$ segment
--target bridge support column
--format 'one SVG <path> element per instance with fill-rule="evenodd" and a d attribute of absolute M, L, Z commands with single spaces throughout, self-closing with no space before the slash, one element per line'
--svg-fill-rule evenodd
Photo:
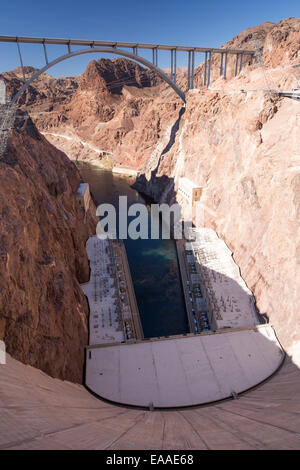
<path fill-rule="evenodd" d="M 204 74 L 204 86 L 206 86 L 207 69 L 207 50 L 205 53 L 205 59 Z"/>
<path fill-rule="evenodd" d="M 46 45 L 44 42 L 43 45 L 45 60 L 45 61 L 48 66 L 49 61 L 48 63 L 48 59 Z"/>
<path fill-rule="evenodd" d="M 153 48 L 152 51 L 152 61 L 153 65 L 157 66 L 158 62 L 158 50 L 157 48 Z"/>
<path fill-rule="evenodd" d="M 195 88 L 194 87 L 194 76 L 195 60 L 195 51 L 193 51 L 191 52 L 192 56 L 192 61 L 191 78 L 191 89 Z"/>
<path fill-rule="evenodd" d="M 223 72 L 223 65 L 224 53 L 221 53 L 220 66 L 220 76 L 222 76 Z"/>
<path fill-rule="evenodd" d="M 70 41 L 67 46 L 68 48 L 68 52 L 70 55 L 71 51 L 71 48 Z"/>
<path fill-rule="evenodd" d="M 176 79 L 177 67 L 177 52 L 175 48 L 174 50 L 174 75 L 173 80 L 174 78 L 174 83 L 176 83 Z"/>
<path fill-rule="evenodd" d="M 225 58 L 224 71 L 224 77 L 226 80 L 227 67 L 228 55 L 227 51 L 225 54 Z"/>
<path fill-rule="evenodd" d="M 191 79 L 190 81 L 191 75 L 191 51 L 188 51 L 188 81 L 187 86 L 188 90 L 190 89 Z"/>
<path fill-rule="evenodd" d="M 238 66 L 238 64 L 239 54 L 236 54 L 235 69 L 235 76 L 237 76 Z"/>
<path fill-rule="evenodd" d="M 241 52 L 240 56 L 240 60 L 239 73 L 241 72 L 243 64 L 243 55 Z"/>
<path fill-rule="evenodd" d="M 210 84 L 211 65 L 211 51 L 209 51 L 209 57 L 208 62 L 209 60 L 208 69 L 207 85 L 208 88 Z"/>
<path fill-rule="evenodd" d="M 24 68 L 21 52 L 20 46 L 18 40 L 17 42 L 17 46 L 20 60 L 22 70 L 24 85 L 26 81 Z"/>
<path fill-rule="evenodd" d="M 171 70 L 170 77 L 173 82 L 176 83 L 176 70 L 177 66 L 176 61 L 177 63 L 176 56 L 176 49 L 171 49 Z"/>

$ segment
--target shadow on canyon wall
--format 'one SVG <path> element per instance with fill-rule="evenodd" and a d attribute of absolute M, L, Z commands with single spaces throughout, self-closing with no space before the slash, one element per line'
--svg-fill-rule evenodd
<path fill-rule="evenodd" d="M 179 112 L 178 117 L 171 129 L 168 143 L 158 157 L 155 168 L 153 169 L 149 168 L 150 175 L 147 175 L 147 170 L 138 176 L 132 187 L 141 193 L 151 198 L 157 202 L 165 202 L 174 203 L 176 200 L 175 184 L 174 179 L 165 175 L 157 176 L 158 169 L 160 165 L 163 156 L 170 151 L 175 142 L 176 136 L 179 129 L 181 119 L 185 111 L 185 107 L 182 107 Z"/>
<path fill-rule="evenodd" d="M 170 138 L 168 143 L 163 150 L 161 154 L 161 156 L 168 152 L 171 148 L 175 142 L 176 135 L 179 129 L 180 122 L 182 117 L 185 112 L 186 107 L 182 107 L 179 112 L 179 115 L 176 121 L 172 127 L 171 129 Z"/>

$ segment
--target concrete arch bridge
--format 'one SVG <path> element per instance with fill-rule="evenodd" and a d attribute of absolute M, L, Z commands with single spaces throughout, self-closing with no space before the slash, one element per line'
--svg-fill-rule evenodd
<path fill-rule="evenodd" d="M 0 43 L 16 43 L 21 66 L 22 67 L 24 84 L 11 100 L 13 105 L 19 97 L 37 77 L 55 65 L 67 59 L 80 55 L 91 53 L 105 53 L 118 55 L 131 59 L 156 72 L 177 94 L 185 103 L 185 95 L 183 91 L 176 83 L 177 71 L 177 52 L 185 52 L 187 55 L 187 89 L 194 89 L 195 56 L 198 53 L 205 53 L 203 86 L 209 86 L 211 70 L 212 54 L 217 54 L 220 58 L 220 75 L 226 76 L 228 55 L 235 55 L 235 76 L 242 70 L 243 60 L 246 55 L 250 62 L 257 61 L 257 51 L 253 50 L 208 48 L 174 45 L 148 44 L 125 42 L 116 42 L 72 39 L 64 39 L 33 37 L 0 36 Z M 45 65 L 36 72 L 27 80 L 25 76 L 24 65 L 21 48 L 21 44 L 37 44 L 43 47 L 45 61 Z M 170 55 L 170 74 L 167 74 L 163 69 L 158 66 L 158 55 L 159 51 L 169 51 Z M 50 61 L 48 59 L 47 45 L 57 45 L 67 47 L 67 52 Z M 144 58 L 141 54 L 147 50 L 152 52 L 152 62 Z M 80 49 L 72 50 L 72 46 L 81 46 Z"/>

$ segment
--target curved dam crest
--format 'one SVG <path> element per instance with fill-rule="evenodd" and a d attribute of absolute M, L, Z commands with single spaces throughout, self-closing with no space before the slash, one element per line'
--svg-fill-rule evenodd
<path fill-rule="evenodd" d="M 90 340 L 86 350 L 86 387 L 100 397 L 119 404 L 151 408 L 167 408 L 192 406 L 214 402 L 237 395 L 258 385 L 278 369 L 285 357 L 271 325 L 258 325 L 253 296 L 242 279 L 230 251 L 211 229 L 193 230 L 194 242 L 179 243 L 180 273 L 174 240 L 156 240 L 125 240 L 126 250 L 131 258 L 131 269 L 133 276 L 139 273 L 138 283 L 134 277 L 134 291 L 123 242 L 114 240 L 101 240 L 95 235 L 86 242 L 91 271 L 90 281 L 82 286 L 90 305 Z M 189 324 L 179 335 L 175 333 L 163 334 L 168 327 L 178 327 L 176 313 L 176 298 L 173 294 L 174 282 L 165 282 L 163 273 L 168 267 L 168 263 L 174 268 L 176 263 L 178 276 L 183 276 L 183 286 L 188 307 L 193 290 L 201 308 L 207 308 L 201 293 L 205 291 L 205 299 L 212 303 L 215 314 L 207 311 L 211 331 L 199 333 L 198 321 L 193 308 L 185 311 Z M 118 195 L 129 194 L 129 203 L 142 199 L 129 186 L 129 181 L 86 165 L 79 165 L 83 179 L 89 183 L 97 203 L 114 202 L 117 208 Z M 139 289 L 144 286 L 152 291 L 148 302 L 141 300 Z M 140 301 L 142 325 L 146 327 L 143 335 L 135 293 Z M 199 268 L 202 274 L 195 269 L 197 256 L 201 260 Z M 150 272 L 155 281 L 151 285 Z M 161 302 L 162 295 L 166 301 Z M 105 189 L 105 195 L 100 194 Z"/>
<path fill-rule="evenodd" d="M 215 333 L 206 333 L 195 336 L 170 338 L 137 343 L 87 348 L 87 366 L 86 383 L 87 387 L 101 397 L 117 403 L 137 406 L 161 408 L 184 407 L 215 402 L 241 393 L 257 385 L 275 372 L 280 366 L 284 358 L 284 354 L 270 325 L 262 325 L 261 327 Z"/>

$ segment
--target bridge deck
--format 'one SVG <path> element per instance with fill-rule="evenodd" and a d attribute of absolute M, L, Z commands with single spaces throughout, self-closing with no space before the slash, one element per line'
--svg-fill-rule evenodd
<path fill-rule="evenodd" d="M 244 57 L 248 55 L 247 62 L 250 58 L 250 64 L 257 60 L 258 51 L 243 49 L 236 49 L 214 48 L 193 46 L 171 45 L 156 44 L 89 40 L 62 38 L 27 37 L 21 36 L 10 36 L 0 35 L 0 43 L 15 43 L 17 46 L 20 62 L 22 68 L 24 84 L 16 94 L 12 101 L 14 103 L 30 84 L 34 80 L 42 73 L 46 72 L 49 68 L 58 63 L 71 57 L 92 52 L 99 53 L 99 52 L 120 55 L 132 59 L 151 69 L 155 72 L 165 81 L 171 86 L 181 99 L 185 102 L 185 96 L 184 91 L 179 88 L 176 83 L 177 67 L 177 61 L 176 56 L 179 51 L 187 52 L 188 58 L 187 89 L 194 89 L 195 57 L 196 53 L 205 53 L 205 67 L 203 85 L 209 87 L 212 58 L 212 53 L 218 53 L 220 57 L 220 74 L 226 78 L 227 64 L 228 54 L 235 54 L 235 76 L 242 70 Z M 22 43 L 33 44 L 38 44 L 43 46 L 46 65 L 32 75 L 30 79 L 26 79 L 25 71 L 20 44 Z M 170 51 L 170 77 L 158 66 L 158 50 Z M 69 52 L 49 62 L 47 50 L 47 45 L 66 45 Z M 152 63 L 147 60 L 137 51 L 144 50 L 152 51 Z M 84 46 L 85 48 L 81 50 L 72 51 L 70 46 Z M 127 50 L 132 48 L 132 54 Z"/>
<path fill-rule="evenodd" d="M 103 46 L 108 47 L 129 48 L 150 49 L 167 50 L 203 52 L 209 52 L 224 53 L 226 52 L 234 54 L 245 54 L 254 55 L 256 51 L 255 50 L 239 49 L 233 49 L 215 48 L 192 46 L 170 45 L 142 43 L 108 41 L 86 40 L 78 39 L 56 38 L 29 37 L 19 36 L 10 36 L 0 35 L 0 42 L 13 42 L 39 44 L 75 45 L 82 46 Z"/>

